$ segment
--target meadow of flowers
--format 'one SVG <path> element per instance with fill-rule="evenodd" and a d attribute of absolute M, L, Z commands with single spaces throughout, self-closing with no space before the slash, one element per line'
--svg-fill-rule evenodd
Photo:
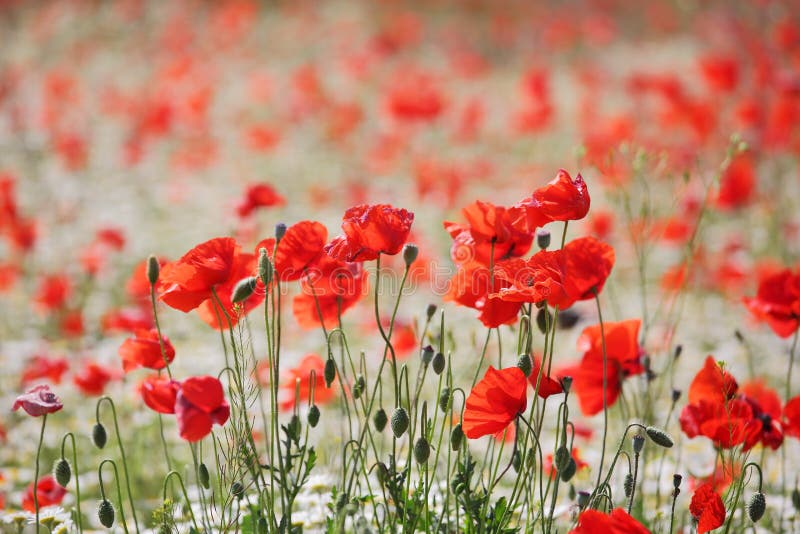
<path fill-rule="evenodd" d="M 800 370 L 795 370 L 800 330 L 800 7 L 793 2 L 455 1 L 58 0 L 42 2 L 0 1 L 0 407 L 0 532 L 190 532 L 681 533 L 800 532 Z"/>

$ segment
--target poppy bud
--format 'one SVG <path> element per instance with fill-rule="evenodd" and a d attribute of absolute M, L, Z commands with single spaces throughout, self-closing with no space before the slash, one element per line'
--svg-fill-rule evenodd
<path fill-rule="evenodd" d="M 366 383 L 365 379 L 363 375 L 359 374 L 355 382 L 352 390 L 352 394 L 354 399 L 359 399 L 363 393 L 366 387 Z"/>
<path fill-rule="evenodd" d="M 160 271 L 160 266 L 158 260 L 154 255 L 149 255 L 147 262 L 146 273 L 149 283 L 154 286 L 157 282 L 159 277 Z"/>
<path fill-rule="evenodd" d="M 336 376 L 336 369 L 334 360 L 332 358 L 328 358 L 325 363 L 324 370 L 324 378 L 327 388 L 330 388 L 332 383 Z"/>
<path fill-rule="evenodd" d="M 443 412 L 446 412 L 450 402 L 451 397 L 451 393 L 450 388 L 444 387 L 441 392 L 438 405 Z"/>
<path fill-rule="evenodd" d="M 518 359 L 517 363 L 517 367 L 524 373 L 526 377 L 530 377 L 532 370 L 532 363 L 530 357 L 526 354 L 521 354 Z"/>
<path fill-rule="evenodd" d="M 571 455 L 569 451 L 566 446 L 562 445 L 555 451 L 554 458 L 554 464 L 558 472 L 561 472 L 565 470 L 569 461 L 571 460 Z"/>
<path fill-rule="evenodd" d="M 348 501 L 348 497 L 346 493 L 339 493 L 335 501 L 335 509 L 338 511 L 336 512 L 340 511 L 347 505 Z"/>
<path fill-rule="evenodd" d="M 519 472 L 521 467 L 522 461 L 521 455 L 518 450 L 515 450 L 512 455 L 512 457 L 511 464 L 515 472 Z"/>
<path fill-rule="evenodd" d="M 577 465 L 574 459 L 571 456 L 566 466 L 563 471 L 559 471 L 560 477 L 562 481 L 567 482 L 574 476 L 577 470 Z"/>
<path fill-rule="evenodd" d="M 428 304 L 428 305 L 426 309 L 426 319 L 430 321 L 433 317 L 437 309 L 437 308 L 436 304 Z"/>
<path fill-rule="evenodd" d="M 751 521 L 758 522 L 763 516 L 765 511 L 766 503 L 764 494 L 760 492 L 756 492 L 750 499 L 747 510 Z"/>
<path fill-rule="evenodd" d="M 546 307 L 543 307 L 538 310 L 536 318 L 536 322 L 539 329 L 545 335 L 548 331 L 548 327 L 551 327 L 553 324 L 553 316 Z"/>
<path fill-rule="evenodd" d="M 403 257 L 406 267 L 409 267 L 417 259 L 418 253 L 418 247 L 413 244 L 406 244 L 403 248 Z"/>
<path fill-rule="evenodd" d="M 231 294 L 231 302 L 235 304 L 244 301 L 254 293 L 257 277 L 251 276 L 238 281 Z"/>
<path fill-rule="evenodd" d="M 238 481 L 236 481 L 231 484 L 230 489 L 231 494 L 238 499 L 243 498 L 244 492 L 244 487 L 242 483 Z"/>
<path fill-rule="evenodd" d="M 300 437 L 301 423 L 299 417 L 294 413 L 291 418 L 289 423 L 286 428 L 288 437 L 297 443 Z"/>
<path fill-rule="evenodd" d="M 574 379 L 570 376 L 564 376 L 561 380 L 561 385 L 563 390 L 565 394 L 569 394 L 573 380 Z"/>
<path fill-rule="evenodd" d="M 633 492 L 634 480 L 632 473 L 627 473 L 625 477 L 624 484 L 624 488 L 625 496 L 629 498 Z"/>
<path fill-rule="evenodd" d="M 406 431 L 409 425 L 409 417 L 407 411 L 402 407 L 397 407 L 391 418 L 391 428 L 394 435 L 397 438 L 401 437 Z"/>
<path fill-rule="evenodd" d="M 537 246 L 543 250 L 547 249 L 550 245 L 551 239 L 551 235 L 549 231 L 544 229 L 539 229 L 536 233 Z"/>
<path fill-rule="evenodd" d="M 430 454 L 430 445 L 425 437 L 420 437 L 415 443 L 413 452 L 416 460 L 419 464 L 426 464 Z"/>
<path fill-rule="evenodd" d="M 557 321 L 558 327 L 562 329 L 569 329 L 575 326 L 581 317 L 579 313 L 571 308 L 564 310 L 559 310 Z"/>
<path fill-rule="evenodd" d="M 268 287 L 271 282 L 273 277 L 273 267 L 269 259 L 266 248 L 259 248 L 258 275 L 264 285 Z"/>
<path fill-rule="evenodd" d="M 682 353 L 683 348 L 680 344 L 675 347 L 673 358 L 677 360 L 680 356 Z"/>
<path fill-rule="evenodd" d="M 287 225 L 283 223 L 279 223 L 275 225 L 275 230 L 276 246 L 281 241 L 287 230 Z"/>
<path fill-rule="evenodd" d="M 796 510 L 800 511 L 800 490 L 797 489 L 799 488 L 794 488 L 791 495 L 791 499 L 794 507 Z"/>
<path fill-rule="evenodd" d="M 62 487 L 66 487 L 69 483 L 71 479 L 71 468 L 69 462 L 65 459 L 61 457 L 54 465 L 53 471 L 54 477 L 59 485 Z"/>
<path fill-rule="evenodd" d="M 671 398 L 673 403 L 676 403 L 680 398 L 682 394 L 681 390 L 673 389 L 672 391 Z"/>
<path fill-rule="evenodd" d="M 421 356 L 424 367 L 425 366 L 429 365 L 433 358 L 434 354 L 434 350 L 429 344 L 423 348 Z"/>
<path fill-rule="evenodd" d="M 315 404 L 310 407 L 307 415 L 307 419 L 308 423 L 311 428 L 315 428 L 319 422 L 320 416 L 320 410 L 316 404 Z"/>
<path fill-rule="evenodd" d="M 528 450 L 525 457 L 525 465 L 527 470 L 532 470 L 535 464 L 535 457 L 534 450 L 531 446 Z"/>
<path fill-rule="evenodd" d="M 99 422 L 94 425 L 92 433 L 92 440 L 95 446 L 100 449 L 104 448 L 107 442 L 107 433 L 104 426 Z"/>
<path fill-rule="evenodd" d="M 382 462 L 377 462 L 376 466 L 376 470 L 377 474 L 376 475 L 379 482 L 384 486 L 387 480 L 389 476 L 389 472 L 387 466 Z"/>
<path fill-rule="evenodd" d="M 646 428 L 646 433 L 654 443 L 663 447 L 667 448 L 671 448 L 674 443 L 671 437 L 662 430 L 651 426 Z"/>
<path fill-rule="evenodd" d="M 636 455 L 640 454 L 645 444 L 645 439 L 643 435 L 637 434 L 632 439 L 632 444 L 633 450 Z"/>
<path fill-rule="evenodd" d="M 673 477 L 673 486 L 674 488 L 673 497 L 677 497 L 679 495 L 680 491 L 679 487 L 680 487 L 682 480 L 682 475 L 678 474 L 674 474 Z"/>
<path fill-rule="evenodd" d="M 451 447 L 453 451 L 457 451 L 460 449 L 463 442 L 464 436 L 462 425 L 459 423 L 454 426 L 451 432 Z"/>
<path fill-rule="evenodd" d="M 98 517 L 102 525 L 107 528 L 111 528 L 113 526 L 115 518 L 115 511 L 112 503 L 108 499 L 104 499 L 100 501 L 98 508 Z"/>
<path fill-rule="evenodd" d="M 570 484 L 568 492 L 568 496 L 570 500 L 575 500 L 577 495 L 576 492 L 574 485 Z"/>
<path fill-rule="evenodd" d="M 208 469 L 205 463 L 201 462 L 198 467 L 198 480 L 202 487 L 206 489 L 210 489 L 210 477 Z"/>
<path fill-rule="evenodd" d="M 586 507 L 589 502 L 589 499 L 591 495 L 588 491 L 579 491 L 577 494 L 577 500 L 578 506 L 582 509 Z"/>
<path fill-rule="evenodd" d="M 441 352 L 437 352 L 434 356 L 432 362 L 432 367 L 434 372 L 439 375 L 444 371 L 446 361 L 444 356 Z"/>
<path fill-rule="evenodd" d="M 388 418 L 386 413 L 384 409 L 380 408 L 373 416 L 373 423 L 375 427 L 378 432 L 382 432 L 388 422 Z"/>

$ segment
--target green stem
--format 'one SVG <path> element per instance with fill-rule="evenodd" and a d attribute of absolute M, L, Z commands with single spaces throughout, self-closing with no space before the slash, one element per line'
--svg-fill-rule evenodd
<path fill-rule="evenodd" d="M 48 413 L 45 413 L 42 418 L 42 423 L 35 461 L 35 474 L 33 484 L 33 493 L 35 513 L 36 528 L 37 534 L 40 530 L 40 526 L 39 522 L 40 516 L 40 510 L 38 500 L 38 489 L 39 467 L 39 463 L 47 417 Z"/>
<path fill-rule="evenodd" d="M 104 396 L 99 399 L 96 406 L 96 417 L 97 423 L 100 423 L 100 407 L 103 401 L 107 401 L 111 408 L 115 431 L 116 436 L 123 466 L 123 470 L 125 477 L 126 488 L 128 493 L 128 499 L 130 504 L 135 526 L 137 533 L 139 532 L 138 520 L 136 514 L 136 507 L 133 499 L 125 451 L 119 429 L 117 416 L 115 406 L 113 401 L 109 396 Z M 120 508 L 122 508 L 122 504 L 120 501 Z"/>

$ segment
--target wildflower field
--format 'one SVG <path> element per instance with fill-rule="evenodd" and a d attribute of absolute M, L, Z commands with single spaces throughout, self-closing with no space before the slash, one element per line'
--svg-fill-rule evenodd
<path fill-rule="evenodd" d="M 0 1 L 0 532 L 361 533 L 688 533 L 800 532 L 800 297 L 800 4 L 770 0 L 729 2 L 589 0 L 575 1 L 54 0 L 49 2 Z"/>

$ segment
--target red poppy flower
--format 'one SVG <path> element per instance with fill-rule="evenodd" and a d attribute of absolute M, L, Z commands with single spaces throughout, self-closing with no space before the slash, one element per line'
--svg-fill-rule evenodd
<path fill-rule="evenodd" d="M 645 372 L 641 362 L 642 351 L 638 344 L 638 335 L 641 321 L 637 319 L 604 324 L 607 361 L 605 398 L 607 406 L 613 406 L 622 390 L 622 384 L 626 377 Z M 585 351 L 579 366 L 558 372 L 560 376 L 569 375 L 573 377 L 573 389 L 578 397 L 580 409 L 586 415 L 594 415 L 603 410 L 603 343 L 600 326 L 596 325 L 585 328 L 578 340 L 578 349 Z"/>
<path fill-rule="evenodd" d="M 494 271 L 495 279 L 508 282 L 508 287 L 501 288 L 491 295 L 510 302 L 528 302 L 538 304 L 545 302 L 552 306 L 557 306 L 562 309 L 571 306 L 574 300 L 567 292 L 565 288 L 566 268 L 566 259 L 563 250 L 549 251 L 542 251 L 536 253 L 529 260 L 513 259 L 504 261 L 497 264 Z"/>
<path fill-rule="evenodd" d="M 725 370 L 709 355 L 705 359 L 703 368 L 698 372 L 689 387 L 688 394 L 689 403 L 693 404 L 698 403 L 703 400 L 713 403 L 723 403 L 734 396 L 738 388 L 738 384 L 733 376 Z"/>
<path fill-rule="evenodd" d="M 377 258 L 380 253 L 391 255 L 398 254 L 405 243 L 414 218 L 414 214 L 404 209 L 398 209 L 386 204 L 360 205 L 347 210 L 343 218 L 342 228 L 345 234 L 335 238 L 324 250 L 334 258 L 347 262 L 372 260 Z"/>
<path fill-rule="evenodd" d="M 689 510 L 693 517 L 698 520 L 697 530 L 698 534 L 702 534 L 722 526 L 725 520 L 726 512 L 722 499 L 711 484 L 704 484 L 695 490 L 690 503 Z"/>
<path fill-rule="evenodd" d="M 165 368 L 165 356 L 167 363 L 171 363 L 175 356 L 175 351 L 167 336 L 162 336 L 163 346 L 163 356 L 157 329 L 150 330 L 138 330 L 134 337 L 126 339 L 118 349 L 118 353 L 122 360 L 123 369 L 127 372 L 142 367 L 157 370 Z"/>
<path fill-rule="evenodd" d="M 163 378 L 156 375 L 152 375 L 144 379 L 139 386 L 139 391 L 143 400 L 148 407 L 159 413 L 166 414 L 174 414 L 177 395 L 180 388 L 180 382 L 167 378 Z"/>
<path fill-rule="evenodd" d="M 532 359 L 532 371 L 528 379 L 535 391 L 538 380 L 539 384 L 538 397 L 545 398 L 557 394 L 562 393 L 563 389 L 560 382 L 544 372 L 542 368 L 540 359 L 535 355 Z M 541 379 L 538 378 L 541 373 Z"/>
<path fill-rule="evenodd" d="M 73 377 L 73 382 L 78 389 L 85 395 L 96 396 L 102 395 L 107 384 L 115 377 L 115 373 L 104 367 L 93 362 L 89 362 L 76 374 Z"/>
<path fill-rule="evenodd" d="M 149 260 L 147 258 L 135 265 L 130 277 L 126 283 L 125 288 L 127 294 L 130 299 L 135 302 L 145 302 L 149 304 L 150 294 L 150 283 L 147 277 L 147 271 Z M 158 264 L 161 269 L 168 263 L 166 259 L 162 258 L 157 258 Z"/>
<path fill-rule="evenodd" d="M 311 391 L 310 379 L 313 370 L 315 375 L 314 388 L 314 404 L 324 404 L 333 399 L 336 390 L 332 387 L 326 387 L 324 376 L 325 361 L 316 354 L 307 354 L 297 366 L 288 370 L 281 384 L 282 399 L 280 403 L 281 409 L 285 411 L 291 410 L 296 402 L 301 405 L 310 399 Z"/>
<path fill-rule="evenodd" d="M 800 275 L 794 273 L 788 269 L 777 272 L 769 272 L 760 278 L 756 297 L 744 299 L 745 304 L 755 317 L 766 322 L 779 337 L 787 338 L 794 334 L 800 326 Z"/>
<path fill-rule="evenodd" d="M 460 266 L 449 282 L 448 290 L 444 298 L 447 301 L 453 301 L 460 305 L 469 307 L 480 311 L 479 319 L 488 328 L 494 328 L 504 324 L 514 323 L 517 319 L 522 303 L 506 301 L 498 297 L 492 297 L 488 294 L 491 283 L 491 273 L 488 268 L 478 262 L 470 262 Z M 504 290 L 510 286 L 508 281 L 495 277 L 494 284 L 496 290 Z"/>
<path fill-rule="evenodd" d="M 140 307 L 130 307 L 110 310 L 103 315 L 101 319 L 101 327 L 104 333 L 125 332 L 134 333 L 139 330 L 150 330 L 154 325 L 153 315 L 151 310 Z"/>
<path fill-rule="evenodd" d="M 535 228 L 528 226 L 524 210 L 516 207 L 508 208 L 494 205 L 487 202 L 477 201 L 462 209 L 462 214 L 467 222 L 466 227 L 475 243 L 477 259 L 488 266 L 489 262 L 485 260 L 491 257 L 492 242 L 494 242 L 494 260 L 524 255 L 530 248 Z M 451 223 L 445 223 L 445 228 L 451 232 L 451 236 L 457 238 L 453 231 L 458 228 Z"/>
<path fill-rule="evenodd" d="M 783 409 L 783 415 L 786 435 L 800 439 L 800 396 L 796 396 L 787 402 Z"/>
<path fill-rule="evenodd" d="M 725 210 L 740 208 L 749 204 L 753 200 L 757 181 L 755 165 L 752 155 L 744 153 L 735 157 L 727 167 L 720 178 L 720 184 L 716 202 L 719 208 Z"/>
<path fill-rule="evenodd" d="M 497 370 L 490 365 L 485 376 L 475 385 L 467 399 L 463 416 L 463 429 L 466 437 L 473 439 L 501 431 L 512 422 L 527 407 L 527 380 L 524 373 L 517 367 L 513 367 Z"/>
<path fill-rule="evenodd" d="M 293 300 L 293 314 L 300 325 L 304 328 L 314 328 L 320 326 L 320 313 L 327 328 L 336 323 L 339 315 L 354 306 L 362 296 L 366 294 L 367 280 L 367 274 L 360 263 L 348 263 L 337 260 L 324 254 L 300 281 L 301 293 L 295 296 Z"/>
<path fill-rule="evenodd" d="M 591 509 L 586 509 L 580 514 L 576 528 L 570 531 L 570 534 L 595 534 L 601 532 L 608 534 L 649 534 L 650 531 L 630 515 L 623 508 L 616 508 L 609 514 L 605 514 L 597 510 Z"/>
<path fill-rule="evenodd" d="M 58 484 L 52 475 L 45 475 L 39 479 L 36 488 L 36 500 L 40 509 L 49 506 L 60 505 L 67 492 L 67 490 Z M 27 511 L 33 513 L 35 512 L 34 492 L 33 483 L 30 483 L 22 500 L 22 508 Z"/>
<path fill-rule="evenodd" d="M 217 378 L 209 376 L 190 377 L 182 382 L 175 401 L 175 412 L 177 419 L 180 436 L 187 441 L 194 442 L 198 441 L 210 433 L 213 424 L 225 425 L 230 413 L 230 408 L 224 397 L 223 386 Z"/>
<path fill-rule="evenodd" d="M 235 305 L 231 302 L 232 293 L 236 285 L 243 279 L 253 275 L 257 268 L 257 258 L 254 254 L 240 253 L 237 258 L 229 279 L 215 288 L 218 299 L 212 298 L 201 303 L 197 310 L 199 317 L 211 327 L 218 330 L 235 326 L 241 318 L 260 305 L 265 298 L 266 293 L 260 280 L 256 280 L 256 287 L 250 297 Z"/>
<path fill-rule="evenodd" d="M 59 326 L 61 335 L 67 338 L 77 338 L 83 335 L 84 331 L 84 325 L 81 310 L 75 309 L 77 310 L 68 310 L 60 317 Z"/>
<path fill-rule="evenodd" d="M 51 311 L 63 308 L 72 294 L 72 284 L 68 276 L 61 274 L 54 274 L 43 277 L 36 292 L 33 297 L 33 300 L 42 311 Z"/>
<path fill-rule="evenodd" d="M 579 173 L 573 181 L 568 172 L 561 169 L 553 180 L 546 185 L 534 191 L 530 197 L 523 200 L 517 205 L 526 209 L 530 228 L 538 227 L 552 221 L 565 221 L 582 219 L 588 212 L 590 205 L 590 197 L 585 182 Z"/>
<path fill-rule="evenodd" d="M 732 91 L 736 88 L 739 77 L 739 65 L 735 57 L 718 54 L 710 54 L 699 59 L 699 65 L 701 74 L 711 90 L 715 91 L 726 92 Z"/>
<path fill-rule="evenodd" d="M 21 408 L 28 414 L 35 417 L 56 412 L 62 409 L 63 405 L 58 397 L 53 393 L 48 385 L 37 385 L 29 390 L 25 393 L 17 397 L 12 407 L 13 412 Z"/>
<path fill-rule="evenodd" d="M 10 263 L 4 263 L 0 262 L 0 293 L 10 290 L 15 284 L 21 275 L 21 269 L 17 265 Z"/>
<path fill-rule="evenodd" d="M 34 355 L 26 365 L 22 372 L 20 381 L 24 385 L 45 378 L 50 382 L 56 384 L 60 384 L 63 374 L 68 370 L 69 366 L 67 359 L 62 357 L 61 358 L 51 357 L 44 355 Z"/>
<path fill-rule="evenodd" d="M 595 293 L 600 293 L 613 267 L 615 260 L 615 254 L 612 247 L 592 237 L 584 237 L 568 242 L 563 249 L 566 263 L 564 281 L 565 291 L 575 300 L 584 300 L 593 298 Z"/>
<path fill-rule="evenodd" d="M 717 447 L 730 448 L 744 444 L 746 449 L 750 447 L 758 440 L 759 429 L 762 424 L 755 419 L 751 405 L 741 398 L 735 398 L 724 402 L 702 400 L 698 402 L 686 405 L 682 411 L 679 420 L 683 431 L 690 439 L 700 435 L 711 439 Z"/>
<path fill-rule="evenodd" d="M 394 82 L 386 98 L 386 108 L 395 119 L 406 121 L 431 121 L 440 115 L 445 105 L 445 100 L 440 90 L 428 74 L 404 71 L 396 74 Z"/>
<path fill-rule="evenodd" d="M 279 243 L 274 254 L 274 264 L 275 270 L 282 281 L 293 281 L 299 279 L 306 274 L 306 269 L 322 256 L 327 238 L 327 229 L 321 223 L 313 221 L 301 221 L 289 227 Z M 258 246 L 257 250 L 262 246 L 270 250 L 269 242 L 265 241 L 264 245 Z"/>
<path fill-rule="evenodd" d="M 772 389 L 768 387 L 760 379 L 742 384 L 740 392 L 744 401 L 750 405 L 755 420 L 751 431 L 743 449 L 748 450 L 758 443 L 773 450 L 777 450 L 783 442 L 784 434 L 784 429 L 781 418 L 782 414 L 781 400 L 777 393 Z"/>
<path fill-rule="evenodd" d="M 270 184 L 263 183 L 248 185 L 245 191 L 243 200 L 239 204 L 236 209 L 239 217 L 246 217 L 252 214 L 257 208 L 279 206 L 285 205 L 285 199 L 279 194 L 275 190 Z"/>

